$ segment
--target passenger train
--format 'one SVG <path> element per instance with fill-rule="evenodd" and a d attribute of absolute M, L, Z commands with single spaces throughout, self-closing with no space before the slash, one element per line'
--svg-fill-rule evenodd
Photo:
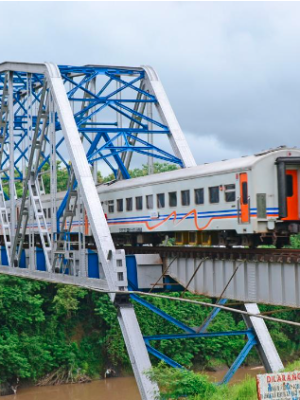
<path fill-rule="evenodd" d="M 299 203 L 300 149 L 282 147 L 245 157 L 200 165 L 195 167 L 183 169 L 126 180 L 116 181 L 98 185 L 97 188 L 107 221 L 116 244 L 150 244 L 157 245 L 167 237 L 174 237 L 177 245 L 191 245 L 256 246 L 260 244 L 273 244 L 279 247 L 289 242 L 290 235 L 300 232 Z M 76 235 L 80 225 L 85 224 L 85 233 L 88 244 L 93 242 L 88 222 L 79 217 L 79 207 L 74 216 L 71 234 Z M 50 195 L 43 195 L 42 201 L 47 221 L 50 227 Z M 62 192 L 58 194 L 60 203 L 66 194 Z"/>

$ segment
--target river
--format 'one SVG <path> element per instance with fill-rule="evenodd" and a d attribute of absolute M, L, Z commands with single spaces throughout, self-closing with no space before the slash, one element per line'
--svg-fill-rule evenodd
<path fill-rule="evenodd" d="M 19 388 L 17 395 L 4 396 L 2 400 L 87 400 L 140 400 L 139 393 L 135 381 L 133 377 L 123 377 L 121 378 L 115 378 L 104 380 L 92 381 L 94 382 L 83 384 L 70 384 L 54 386 L 33 387 L 23 388 Z M 232 383 L 240 381 L 244 379 L 246 375 L 254 376 L 260 373 L 264 373 L 263 367 L 259 368 L 241 367 L 232 379 Z M 215 372 L 205 372 L 212 380 L 217 381 L 221 379 L 227 371 L 225 370 Z"/>

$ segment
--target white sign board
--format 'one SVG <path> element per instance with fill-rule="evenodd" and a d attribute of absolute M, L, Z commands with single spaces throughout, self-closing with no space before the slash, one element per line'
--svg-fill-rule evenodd
<path fill-rule="evenodd" d="M 287 372 L 257 375 L 257 385 L 258 399 L 261 400 L 269 399 L 276 400 L 300 400 L 300 371 L 295 371 L 293 372 Z"/>

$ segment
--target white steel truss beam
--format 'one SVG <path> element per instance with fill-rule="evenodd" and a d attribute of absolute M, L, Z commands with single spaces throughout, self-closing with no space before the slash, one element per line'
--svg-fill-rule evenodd
<path fill-rule="evenodd" d="M 146 74 L 146 89 L 157 98 L 157 108 L 161 118 L 164 123 L 169 127 L 171 134 L 168 135 L 174 152 L 176 156 L 182 160 L 184 168 L 193 167 L 197 165 L 189 146 L 179 124 L 174 112 L 168 99 L 167 95 L 161 82 L 156 72 L 152 67 L 148 66 L 142 66 Z"/>
<path fill-rule="evenodd" d="M 25 268 L 10 268 L 6 266 L 0 266 L 0 274 L 4 274 L 8 275 L 15 276 L 22 278 L 29 278 L 35 280 L 53 283 L 72 285 L 83 287 L 89 289 L 94 289 L 106 291 L 108 290 L 108 286 L 106 280 L 102 279 L 98 279 L 83 277 L 77 277 L 64 274 L 56 274 L 37 270 L 33 271 L 29 271 Z"/>

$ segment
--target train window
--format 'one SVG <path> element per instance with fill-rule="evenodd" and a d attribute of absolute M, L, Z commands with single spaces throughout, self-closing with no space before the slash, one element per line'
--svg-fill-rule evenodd
<path fill-rule="evenodd" d="M 119 212 L 123 212 L 123 199 L 117 199 L 117 211 Z"/>
<path fill-rule="evenodd" d="M 143 206 L 143 197 L 141 196 L 137 196 L 136 198 L 135 196 L 136 206 L 136 210 L 142 210 Z"/>
<path fill-rule="evenodd" d="M 48 208 L 48 218 L 51 218 L 51 208 Z"/>
<path fill-rule="evenodd" d="M 243 182 L 242 185 L 242 204 L 244 204 L 244 205 L 248 204 L 248 187 L 247 182 Z"/>
<path fill-rule="evenodd" d="M 293 176 L 291 175 L 286 175 L 286 197 L 292 197 L 293 195 Z"/>
<path fill-rule="evenodd" d="M 169 195 L 169 206 L 172 207 L 176 207 L 177 205 L 177 192 L 170 192 Z"/>
<path fill-rule="evenodd" d="M 219 186 L 214 186 L 216 187 L 210 187 L 209 190 L 209 197 L 210 203 L 219 203 Z"/>
<path fill-rule="evenodd" d="M 257 193 L 257 218 L 261 219 L 265 219 L 267 218 L 266 201 L 266 194 L 264 193 Z"/>
<path fill-rule="evenodd" d="M 132 211 L 133 207 L 133 203 L 132 198 L 126 198 L 126 211 Z"/>
<path fill-rule="evenodd" d="M 47 218 L 47 209 L 43 209 L 44 217 Z"/>
<path fill-rule="evenodd" d="M 109 200 L 108 203 L 108 212 L 110 213 L 114 213 L 114 200 Z"/>
<path fill-rule="evenodd" d="M 165 194 L 163 193 L 159 194 L 157 194 L 157 207 L 160 208 L 164 208 L 165 206 Z"/>
<path fill-rule="evenodd" d="M 185 191 L 181 191 L 181 202 L 183 206 L 187 206 L 190 205 L 190 191 L 188 190 L 183 190 Z"/>
<path fill-rule="evenodd" d="M 153 195 L 146 195 L 146 205 L 147 209 L 153 209 Z"/>
<path fill-rule="evenodd" d="M 204 204 L 204 189 L 202 188 L 198 189 L 195 189 L 194 194 L 195 204 L 197 205 Z"/>
<path fill-rule="evenodd" d="M 232 202 L 236 200 L 235 184 L 228 184 L 230 185 L 225 185 L 225 201 L 228 202 Z"/>

